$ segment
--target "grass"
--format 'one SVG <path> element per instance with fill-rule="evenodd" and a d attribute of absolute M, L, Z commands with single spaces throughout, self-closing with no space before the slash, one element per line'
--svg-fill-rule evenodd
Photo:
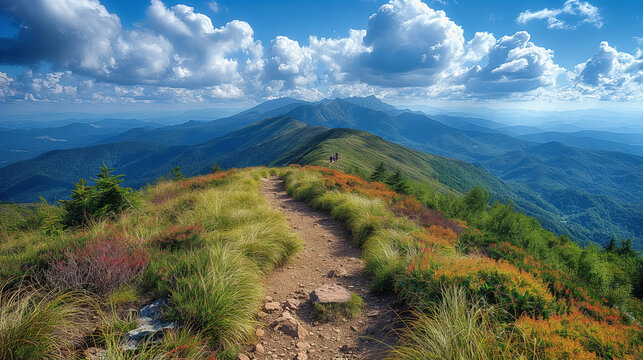
<path fill-rule="evenodd" d="M 260 193 L 260 178 L 281 173 L 286 180 L 286 190 L 296 199 L 303 200 L 345 222 L 362 253 L 374 292 L 396 292 L 411 308 L 412 316 L 400 334 L 400 344 L 391 350 L 390 359 L 473 358 L 547 358 L 547 353 L 556 350 L 568 357 L 634 358 L 643 351 L 640 325 L 611 324 L 616 318 L 611 310 L 604 313 L 604 322 L 590 318 L 587 311 L 601 312 L 603 308 L 578 308 L 572 317 L 551 295 L 542 278 L 502 260 L 492 260 L 486 253 L 462 254 L 456 247 L 458 236 L 454 231 L 434 225 L 424 227 L 393 207 L 400 198 L 381 184 L 371 184 L 345 174 L 330 174 L 322 169 L 276 169 L 254 168 L 224 172 L 190 179 L 160 182 L 141 191 L 139 206 L 110 219 L 95 222 L 82 229 L 51 233 L 35 228 L 0 232 L 0 283 L 7 284 L 0 291 L 0 358 L 32 359 L 73 357 L 81 336 L 106 349 L 111 359 L 135 359 L 234 358 L 243 344 L 253 338 L 263 293 L 262 276 L 291 258 L 301 247 L 301 240 L 290 231 L 283 213 L 272 209 Z M 97 240 L 119 237 L 146 254 L 141 272 L 106 290 L 92 289 L 101 297 L 78 291 L 61 292 L 51 290 L 54 284 L 42 276 L 68 249 L 82 249 Z M 160 296 L 168 299 L 167 318 L 179 321 L 181 330 L 167 332 L 162 341 L 130 353 L 118 347 L 124 334 L 133 327 L 133 319 L 121 316 L 129 306 L 139 307 Z M 347 305 L 315 308 L 318 318 L 327 322 L 359 313 L 361 299 L 355 296 Z M 88 315 L 100 310 L 103 315 L 90 320 L 96 330 L 90 335 Z"/>
<path fill-rule="evenodd" d="M 418 213 L 410 206 L 414 202 L 398 194 L 390 194 L 376 184 L 320 167 L 293 167 L 283 174 L 288 192 L 295 198 L 306 201 L 312 206 L 329 212 L 332 216 L 345 222 L 352 234 L 355 245 L 361 247 L 366 269 L 371 276 L 370 288 L 375 292 L 395 292 L 411 309 L 411 318 L 401 335 L 399 344 L 390 353 L 389 359 L 501 358 L 547 359 L 552 351 L 566 358 L 635 358 L 643 352 L 640 324 L 620 323 L 619 310 L 582 303 L 566 302 L 555 297 L 547 280 L 537 271 L 529 272 L 508 261 L 491 258 L 484 252 L 465 254 L 458 249 L 459 231 L 463 234 L 483 234 L 462 221 L 449 219 L 440 213 L 428 215 L 442 219 L 442 223 L 435 224 L 430 216 L 427 224 L 414 221 Z M 531 266 L 537 264 L 532 257 L 520 255 L 521 259 Z M 465 289 L 456 291 L 443 291 L 444 287 Z M 446 228 L 443 224 L 458 225 Z M 570 316 L 577 313 L 583 316 Z"/>
<path fill-rule="evenodd" d="M 260 192 L 260 179 L 278 173 L 279 169 L 251 168 L 240 171 L 235 170 L 178 181 L 164 181 L 141 190 L 139 206 L 116 217 L 95 222 L 83 228 L 48 234 L 38 229 L 2 233 L 0 244 L 0 282 L 9 284 L 2 294 L 2 326 L 0 330 L 0 358 L 57 358 L 66 350 L 70 338 L 65 331 L 74 328 L 89 335 L 87 329 L 79 326 L 74 314 L 79 310 L 75 291 L 60 295 L 46 291 L 53 286 L 40 274 L 51 273 L 50 268 L 69 249 L 83 248 L 97 239 L 117 236 L 126 239 L 150 257 L 142 273 L 113 288 L 108 289 L 96 300 L 97 306 L 110 315 L 92 320 L 99 330 L 90 337 L 95 344 L 107 350 L 110 358 L 133 359 L 233 358 L 241 346 L 254 336 L 257 320 L 254 315 L 259 310 L 263 295 L 262 276 L 285 262 L 301 248 L 301 240 L 290 229 L 282 213 L 271 208 Z M 133 320 L 116 317 L 130 307 L 139 308 L 157 295 L 168 298 L 167 317 L 176 319 L 182 326 L 180 331 L 167 333 L 162 343 L 149 346 L 134 353 L 122 351 L 118 346 L 125 332 L 131 328 Z M 33 294 L 26 291 L 14 292 L 19 281 L 43 283 Z"/>
<path fill-rule="evenodd" d="M 351 293 L 351 299 L 345 303 L 328 303 L 330 304 L 315 303 L 313 311 L 315 317 L 318 321 L 325 322 L 338 322 L 343 318 L 351 319 L 357 316 L 361 311 L 363 304 L 363 299 L 358 295 L 354 293 Z"/>
<path fill-rule="evenodd" d="M 485 304 L 480 301 L 472 301 L 467 295 L 465 289 L 458 287 L 443 289 L 441 299 L 437 304 L 431 303 L 422 311 L 413 311 L 410 321 L 406 322 L 404 327 L 399 333 L 399 345 L 394 347 L 387 357 L 388 360 L 426 360 L 449 359 L 511 359 L 522 358 L 528 355 L 527 349 L 521 347 L 518 342 L 521 336 L 505 336 L 502 331 L 507 331 L 497 322 L 496 309 Z M 501 340 L 506 338 L 512 339 L 505 342 Z"/>
<path fill-rule="evenodd" d="M 29 287 L 20 287 L 14 290 L 0 289 L 0 359 L 64 359 L 74 347 L 74 341 L 77 341 L 88 328 L 88 320 L 85 314 L 90 313 L 93 305 L 92 299 L 82 292 L 69 292 L 65 293 L 51 292 L 46 292 Z"/>
<path fill-rule="evenodd" d="M 257 324 L 256 320 L 252 314 L 260 307 L 262 299 L 262 290 L 260 284 L 259 272 L 249 259 L 244 256 L 239 250 L 227 245 L 211 247 L 204 258 L 188 263 L 184 269 L 175 269 L 182 272 L 176 275 L 176 284 L 172 286 L 170 292 L 178 320 L 188 321 L 198 325 L 202 333 L 208 337 L 216 339 L 226 346 L 242 343 L 253 334 Z"/>

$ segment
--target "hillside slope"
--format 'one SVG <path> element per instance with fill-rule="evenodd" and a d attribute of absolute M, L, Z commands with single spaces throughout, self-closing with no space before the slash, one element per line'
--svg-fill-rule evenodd
<path fill-rule="evenodd" d="M 48 153 L 35 159 L 15 164 L 0 170 L 0 185 L 10 190 L 0 193 L 0 199 L 15 201 L 32 201 L 37 199 L 22 183 L 37 175 L 58 180 L 57 185 L 68 184 L 64 191 L 59 185 L 48 193 L 44 191 L 37 193 L 50 199 L 63 197 L 80 177 L 90 178 L 104 160 L 107 165 L 116 168 L 117 172 L 126 174 L 125 185 L 138 187 L 168 173 L 174 166 L 180 166 L 183 173 L 187 175 L 207 173 L 214 162 L 225 168 L 261 165 L 316 164 L 327 164 L 328 155 L 340 152 L 343 160 L 337 164 L 345 169 L 359 168 L 363 172 L 370 173 L 379 162 L 383 162 L 392 169 L 400 169 L 404 175 L 414 180 L 447 190 L 465 191 L 476 185 L 484 184 L 492 193 L 505 198 L 513 194 L 511 188 L 481 168 L 461 161 L 424 153 L 395 144 L 367 132 L 350 129 L 333 129 L 311 126 L 288 117 L 279 117 L 261 121 L 216 139 L 194 146 L 170 146 L 147 143 L 119 143 Z M 46 188 L 48 183 L 42 183 L 42 187 Z"/>

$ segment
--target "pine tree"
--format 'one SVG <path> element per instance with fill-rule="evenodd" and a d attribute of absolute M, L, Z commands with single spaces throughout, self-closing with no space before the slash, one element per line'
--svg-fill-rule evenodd
<path fill-rule="evenodd" d="M 211 169 L 211 173 L 214 174 L 219 172 L 223 170 L 222 169 L 216 161 L 212 166 Z"/>
<path fill-rule="evenodd" d="M 383 162 L 380 162 L 376 167 L 370 177 L 371 182 L 372 181 L 385 182 L 387 178 L 387 170 Z"/>
<path fill-rule="evenodd" d="M 618 254 L 624 256 L 636 257 L 636 252 L 633 248 L 633 242 L 631 238 L 627 238 L 629 239 L 622 239 L 618 248 L 617 251 Z"/>
<path fill-rule="evenodd" d="M 178 166 L 172 169 L 170 173 L 170 176 L 172 180 L 181 180 L 185 179 L 185 177 L 180 170 L 181 168 Z"/>
<path fill-rule="evenodd" d="M 606 251 L 610 252 L 615 250 L 616 248 L 616 238 L 612 236 L 609 241 L 608 245 L 605 247 L 605 251 Z"/>
<path fill-rule="evenodd" d="M 113 175 L 114 168 L 108 168 L 104 163 L 99 172 L 94 180 L 95 186 L 88 186 L 86 179 L 81 179 L 76 183 L 71 195 L 71 200 L 61 201 L 64 212 L 62 216 L 62 225 L 66 228 L 85 225 L 90 221 L 94 219 L 98 219 L 118 213 L 127 208 L 133 206 L 133 190 L 129 188 L 124 188 L 120 187 L 123 175 Z"/>
<path fill-rule="evenodd" d="M 393 190 L 401 194 L 408 194 L 409 190 L 409 187 L 406 180 L 402 175 L 399 169 L 388 178 L 386 182 L 391 188 Z"/>

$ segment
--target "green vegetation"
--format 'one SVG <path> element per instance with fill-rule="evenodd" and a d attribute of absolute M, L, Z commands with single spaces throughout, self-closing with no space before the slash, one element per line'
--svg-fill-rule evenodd
<path fill-rule="evenodd" d="M 100 170 L 100 173 L 96 174 L 95 186 L 87 186 L 87 181 L 81 178 L 72 191 L 71 200 L 63 201 L 62 202 L 64 212 L 60 220 L 63 227 L 68 228 L 86 225 L 88 222 L 99 220 L 106 217 L 115 215 L 129 207 L 133 207 L 134 198 L 132 189 L 119 187 L 124 175 L 113 175 L 114 168 L 108 168 L 104 163 Z"/>
<path fill-rule="evenodd" d="M 61 359 L 65 358 L 66 351 L 73 346 L 74 340 L 78 340 L 87 329 L 88 322 L 78 318 L 93 305 L 90 298 L 86 294 L 73 292 L 60 293 L 38 289 L 28 286 L 20 286 L 15 289 L 0 288 L 0 359 L 42 359 L 46 358 Z"/>
<path fill-rule="evenodd" d="M 494 308 L 479 300 L 470 301 L 464 288 L 453 287 L 442 289 L 441 298 L 437 303 L 430 303 L 424 311 L 415 311 L 400 333 L 399 345 L 394 347 L 386 359 L 393 360 L 427 360 L 450 359 L 510 359 L 535 357 L 528 346 L 519 335 L 506 334 L 510 329 L 505 328 L 498 321 L 498 317 Z"/>
<path fill-rule="evenodd" d="M 383 162 L 380 162 L 375 168 L 372 173 L 369 180 L 374 181 L 381 182 L 385 182 L 387 178 L 387 171 L 386 167 Z"/>
<path fill-rule="evenodd" d="M 84 347 L 95 346 L 105 349 L 109 357 L 121 359 L 233 358 L 241 346 L 254 336 L 257 319 L 253 316 L 263 301 L 262 276 L 300 250 L 300 240 L 291 232 L 282 214 L 272 209 L 259 192 L 259 180 L 281 170 L 260 168 L 215 173 L 198 178 L 165 180 L 136 193 L 137 206 L 120 208 L 105 199 L 123 199 L 118 177 L 104 167 L 95 186 L 91 191 L 92 196 L 75 196 L 71 201 L 76 200 L 98 215 L 59 232 L 47 232 L 42 228 L 3 232 L 0 244 L 0 282 L 7 284 L 0 294 L 0 357 L 31 359 L 72 357 Z M 153 296 L 164 296 L 168 301 L 167 318 L 181 323 L 179 330 L 168 332 L 161 342 L 133 352 L 120 349 L 119 345 L 124 334 L 132 328 L 135 319 L 123 315 L 129 307 L 141 307 Z M 75 207 L 63 206 L 61 217 L 83 213 Z M 62 296 L 47 289 L 63 290 Z"/>
<path fill-rule="evenodd" d="M 351 293 L 351 299 L 345 303 L 332 303 L 328 304 L 316 303 L 313 310 L 315 318 L 319 321 L 326 322 L 337 322 L 344 318 L 350 319 L 357 316 L 361 311 L 363 304 L 363 299 L 358 295 L 354 293 Z"/>
<path fill-rule="evenodd" d="M 443 201 L 443 197 L 464 193 L 478 184 L 483 186 L 495 200 L 506 202 L 511 199 L 520 211 L 537 218 L 543 227 L 557 234 L 563 234 L 584 245 L 594 242 L 606 245 L 610 237 L 632 238 L 634 250 L 642 250 L 643 214 L 640 204 L 643 197 L 634 179 L 641 176 L 640 157 L 616 153 L 591 151 L 567 147 L 560 144 L 535 145 L 503 134 L 473 134 L 446 126 L 423 115 L 406 113 L 396 116 L 364 108 L 346 101 L 334 100 L 323 104 L 299 106 L 263 115 L 256 113 L 241 115 L 223 121 L 233 132 L 209 141 L 204 133 L 219 132 L 223 123 L 206 125 L 207 131 L 198 128 L 160 129 L 155 141 L 171 140 L 167 144 L 193 144 L 188 147 L 135 142 L 129 137 L 122 138 L 125 142 L 54 152 L 0 169 L 0 199 L 21 202 L 36 201 L 40 195 L 49 201 L 66 198 L 78 178 L 89 178 L 102 161 L 126 175 L 124 186 L 140 188 L 171 172 L 179 165 L 186 176 L 211 173 L 213 162 L 227 168 L 265 165 L 284 166 L 293 163 L 304 165 L 322 165 L 327 163 L 329 154 L 340 153 L 342 160 L 332 167 L 367 179 L 377 166 L 383 164 L 389 171 L 398 169 L 407 180 L 409 190 L 426 203 Z M 474 161 L 484 167 L 425 153 L 421 151 L 455 157 L 467 161 Z M 309 124 L 339 127 L 334 129 L 318 127 Z M 347 127 L 370 131 L 384 138 Z M 183 138 L 182 131 L 188 131 L 191 135 Z M 240 130 L 239 124 L 250 125 Z"/>
<path fill-rule="evenodd" d="M 475 188 L 462 197 L 445 197 L 437 209 L 428 207 L 411 196 L 395 193 L 381 183 L 368 183 L 357 177 L 321 167 L 293 168 L 284 174 L 287 191 L 296 198 L 306 200 L 314 207 L 329 211 L 333 216 L 346 222 L 357 246 L 361 245 L 373 292 L 394 291 L 411 306 L 415 315 L 401 335 L 402 342 L 392 351 L 391 358 L 546 358 L 634 358 L 642 352 L 640 300 L 631 297 L 632 286 L 639 279 L 641 259 L 624 243 L 619 248 L 622 254 L 593 247 L 582 249 L 565 237 L 559 237 L 541 228 L 537 221 L 516 211 L 511 204 L 494 203 L 488 206 L 489 196 L 482 188 Z M 466 222 L 448 216 L 465 218 Z M 460 334 L 459 338 L 448 334 Z"/>

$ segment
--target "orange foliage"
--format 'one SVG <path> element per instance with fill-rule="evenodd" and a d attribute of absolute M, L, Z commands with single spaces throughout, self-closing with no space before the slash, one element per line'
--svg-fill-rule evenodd
<path fill-rule="evenodd" d="M 352 192 L 360 194 L 370 198 L 380 198 L 388 204 L 391 204 L 394 200 L 402 197 L 402 195 L 390 190 L 385 184 L 377 182 L 368 182 L 362 179 L 358 176 L 350 175 L 336 170 L 318 166 L 307 166 L 302 167 L 306 170 L 318 171 L 323 175 L 322 180 L 327 188 L 337 190 L 344 192 Z"/>
<path fill-rule="evenodd" d="M 523 331 L 531 343 L 535 343 L 541 352 L 547 354 L 547 358 L 556 359 L 594 359 L 598 357 L 606 358 L 631 359 L 638 359 L 643 352 L 642 327 L 634 325 L 613 325 L 606 322 L 593 320 L 576 309 L 570 313 L 551 317 L 545 320 L 523 316 L 517 321 L 516 326 Z"/>
<path fill-rule="evenodd" d="M 219 181 L 223 180 L 239 171 L 236 169 L 230 169 L 228 170 L 219 172 L 212 174 L 205 175 L 182 180 L 178 182 L 178 186 L 183 189 L 190 189 L 194 190 L 199 189 L 204 189 L 210 186 Z"/>

